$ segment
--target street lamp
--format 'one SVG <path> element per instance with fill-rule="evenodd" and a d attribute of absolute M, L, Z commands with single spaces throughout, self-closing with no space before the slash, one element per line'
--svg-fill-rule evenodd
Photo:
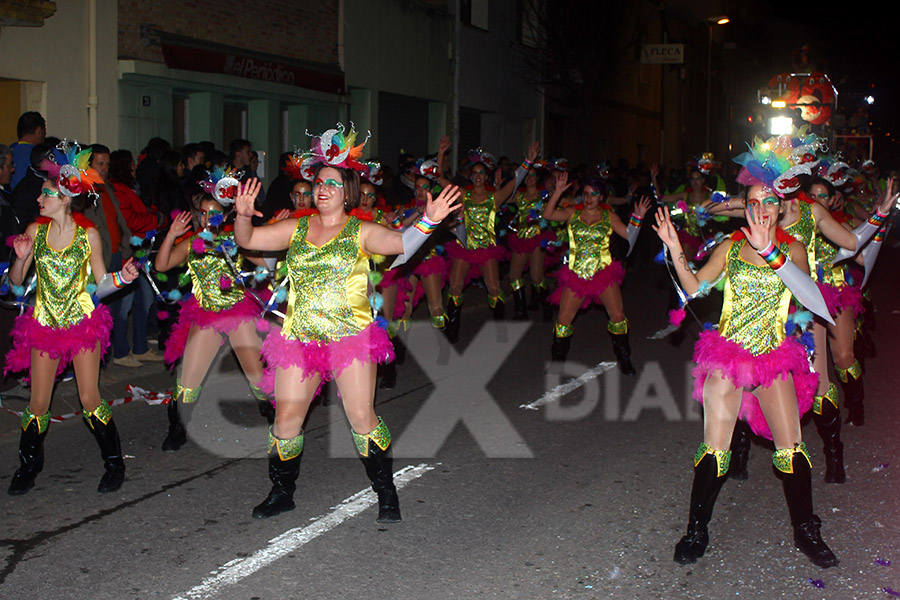
<path fill-rule="evenodd" d="M 726 25 L 729 21 L 728 16 L 721 15 L 707 18 L 708 29 L 709 33 L 708 40 L 708 54 L 707 77 L 706 119 L 706 140 L 705 151 L 710 151 L 710 125 L 711 103 L 711 65 L 712 43 L 712 33 L 714 25 Z"/>

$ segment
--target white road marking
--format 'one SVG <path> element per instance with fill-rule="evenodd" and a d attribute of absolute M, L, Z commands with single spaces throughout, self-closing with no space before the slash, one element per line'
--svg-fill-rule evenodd
<path fill-rule="evenodd" d="M 316 518 L 308 525 L 289 530 L 269 541 L 268 546 L 257 551 L 251 556 L 230 561 L 215 571 L 200 584 L 188 591 L 173 598 L 173 600 L 199 600 L 209 598 L 220 593 L 223 589 L 240 581 L 299 548 L 377 503 L 377 497 L 371 489 L 366 488 L 349 497 L 333 508 L 331 512 Z M 429 471 L 435 469 L 434 465 L 421 464 L 414 466 L 407 466 L 394 474 L 394 483 L 398 489 Z"/>
<path fill-rule="evenodd" d="M 595 378 L 616 366 L 617 362 L 601 362 L 581 375 L 544 393 L 540 398 L 529 404 L 520 405 L 519 408 L 532 410 L 536 410 L 542 406 L 557 401 L 562 397 L 578 388 L 582 386 L 588 381 Z"/>

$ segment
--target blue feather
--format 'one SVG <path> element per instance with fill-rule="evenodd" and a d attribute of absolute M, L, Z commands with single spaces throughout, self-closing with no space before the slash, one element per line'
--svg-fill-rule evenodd
<path fill-rule="evenodd" d="M 806 348 L 808 352 L 815 352 L 815 344 L 813 332 L 808 331 L 803 333 L 800 337 L 800 341 Z"/>
<path fill-rule="evenodd" d="M 802 310 L 798 310 L 792 315 L 791 319 L 798 328 L 805 331 L 812 324 L 814 317 L 810 311 Z"/>
<path fill-rule="evenodd" d="M 666 251 L 664 246 L 660 251 L 654 258 L 654 262 L 658 263 L 659 264 L 665 264 L 666 260 Z"/>

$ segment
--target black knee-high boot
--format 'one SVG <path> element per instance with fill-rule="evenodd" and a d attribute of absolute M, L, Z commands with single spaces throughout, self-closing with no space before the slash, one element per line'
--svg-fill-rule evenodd
<path fill-rule="evenodd" d="M 268 518 L 294 509 L 296 506 L 293 500 L 293 495 L 296 489 L 296 481 L 299 473 L 300 459 L 304 443 L 304 435 L 302 431 L 297 437 L 285 440 L 275 437 L 270 426 L 269 432 L 268 455 L 268 472 L 272 487 L 266 499 L 253 509 L 252 516 L 258 519 Z"/>
<path fill-rule="evenodd" d="M 257 402 L 258 408 L 261 416 L 265 418 L 267 422 L 270 426 L 274 424 L 275 408 L 271 397 L 267 394 L 257 385 L 251 382 L 248 382 L 252 392 Z"/>
<path fill-rule="evenodd" d="M 125 466 L 122 454 L 120 440 L 115 423 L 112 418 L 112 411 L 105 399 L 101 401 L 100 405 L 91 413 L 84 412 L 84 417 L 86 424 L 91 431 L 100 449 L 101 457 L 103 458 L 105 471 L 98 485 L 97 491 L 103 493 L 116 491 L 121 488 L 124 481 L 125 471 Z"/>
<path fill-rule="evenodd" d="M 708 526 L 717 496 L 726 478 L 731 452 L 713 450 L 704 443 L 699 447 L 694 459 L 695 467 L 690 501 L 689 518 L 686 533 L 676 545 L 673 560 L 683 565 L 693 563 L 704 554 L 709 541 Z"/>
<path fill-rule="evenodd" d="M 816 397 L 813 409 L 813 420 L 823 443 L 823 449 L 826 469 L 824 479 L 826 483 L 844 483 L 846 478 L 843 460 L 843 446 L 840 435 L 841 425 L 840 412 L 837 406 L 837 388 L 832 382 L 826 395 Z"/>
<path fill-rule="evenodd" d="M 379 416 L 379 425 L 368 434 L 362 435 L 353 432 L 353 437 L 373 489 L 378 497 L 378 513 L 377 522 L 386 523 L 401 522 L 401 518 L 398 495 L 393 481 L 392 458 L 389 447 L 391 442 L 390 432 Z"/>
<path fill-rule="evenodd" d="M 488 304 L 492 312 L 493 321 L 503 321 L 505 318 L 505 300 L 502 293 L 496 296 L 488 296 Z"/>
<path fill-rule="evenodd" d="M 749 425 L 744 421 L 739 419 L 736 423 L 730 448 L 731 453 L 730 467 L 728 473 L 729 478 L 737 480 L 748 480 L 748 467 L 749 455 L 751 447 L 751 438 L 752 432 Z"/>
<path fill-rule="evenodd" d="M 628 332 L 628 321 L 626 319 L 620 322 L 614 324 L 611 320 L 608 324 L 608 331 L 611 338 L 614 351 L 620 371 L 625 375 L 635 375 L 636 371 L 631 361 L 631 351 Z"/>
<path fill-rule="evenodd" d="M 34 480 L 43 467 L 44 457 L 43 443 L 47 433 L 50 417 L 49 413 L 36 417 L 27 406 L 21 419 L 22 430 L 18 453 L 20 465 L 12 478 L 8 491 L 8 495 L 22 495 L 28 492 L 34 485 Z"/>
<path fill-rule="evenodd" d="M 566 360 L 570 347 L 573 334 L 573 326 L 556 323 L 554 327 L 554 336 L 551 348 L 551 360 L 555 362 L 563 362 Z"/>
<path fill-rule="evenodd" d="M 166 452 L 173 452 L 179 450 L 186 442 L 186 430 L 180 418 L 177 400 L 173 399 L 167 406 L 167 415 L 169 424 L 167 435 L 162 444 L 162 450 Z"/>
<path fill-rule="evenodd" d="M 835 566 L 840 562 L 822 539 L 820 534 L 821 522 L 820 518 L 814 514 L 811 491 L 811 472 L 809 456 L 804 443 L 800 443 L 795 449 L 777 449 L 773 456 L 773 461 L 776 467 L 781 473 L 784 491 L 794 532 L 795 546 L 816 565 L 823 568 Z"/>
<path fill-rule="evenodd" d="M 857 360 L 849 368 L 845 369 L 835 367 L 843 394 L 843 404 L 848 408 L 848 414 L 845 423 L 849 423 L 855 426 L 860 426 L 864 425 L 865 418 L 864 401 L 864 390 L 861 367 Z"/>
<path fill-rule="evenodd" d="M 461 316 L 462 300 L 462 296 L 457 296 L 449 295 L 447 306 L 447 323 L 443 330 L 448 340 L 451 344 L 455 344 L 458 340 Z"/>
<path fill-rule="evenodd" d="M 526 302 L 524 283 L 521 279 L 510 282 L 513 289 L 513 293 L 512 293 L 514 304 L 514 320 L 528 320 L 528 310 Z"/>

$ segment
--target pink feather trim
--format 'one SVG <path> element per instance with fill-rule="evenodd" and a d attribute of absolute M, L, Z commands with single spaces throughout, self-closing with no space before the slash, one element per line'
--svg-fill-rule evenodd
<path fill-rule="evenodd" d="M 375 323 L 371 323 L 357 334 L 325 342 L 293 340 L 286 339 L 280 331 L 273 331 L 267 335 L 262 345 L 262 353 L 266 367 L 259 387 L 269 394 L 276 393 L 274 388 L 275 370 L 297 367 L 301 368 L 304 380 L 316 375 L 321 377 L 320 384 L 338 377 L 345 368 L 355 361 L 370 363 L 386 363 L 394 360 L 393 346 L 386 330 Z"/>
<path fill-rule="evenodd" d="M 694 378 L 693 399 L 703 403 L 703 388 L 709 372 L 717 371 L 737 387 L 753 389 L 759 386 L 768 387 L 776 378 L 785 379 L 788 375 L 792 375 L 800 418 L 811 408 L 818 381 L 818 375 L 810 370 L 805 349 L 802 344 L 792 337 L 786 338 L 782 344 L 772 351 L 756 356 L 735 341 L 724 338 L 717 331 L 708 330 L 701 333 L 694 350 L 693 361 L 698 364 L 692 371 Z M 747 422 L 755 433 L 771 440 L 772 435 L 755 394 L 744 391 L 739 416 Z"/>
<path fill-rule="evenodd" d="M 481 276 L 481 266 L 491 260 L 502 261 L 508 259 L 508 251 L 503 247 L 494 245 L 485 248 L 471 249 L 463 248 L 461 244 L 457 241 L 444 245 L 446 256 L 452 260 L 460 260 L 469 264 L 471 267 L 465 277 L 464 285 L 468 285 L 472 280 Z"/>
<path fill-rule="evenodd" d="M 473 266 L 480 266 L 491 260 L 501 261 L 507 259 L 509 253 L 502 246 L 494 245 L 483 248 L 471 249 L 463 248 L 459 241 L 455 241 L 444 246 L 447 256 L 454 260 L 458 259 L 466 262 Z"/>
<path fill-rule="evenodd" d="M 32 349 L 37 349 L 44 356 L 59 360 L 57 374 L 61 373 L 75 355 L 84 350 L 92 350 L 99 341 L 101 356 L 105 353 L 110 344 L 113 321 L 108 307 L 102 304 L 94 308 L 91 314 L 84 317 L 79 323 L 67 328 L 55 328 L 42 325 L 33 316 L 33 307 L 24 314 L 16 317 L 12 333 L 12 347 L 6 357 L 5 373 L 13 373 L 30 369 Z"/>
<path fill-rule="evenodd" d="M 816 282 L 824 298 L 830 314 L 836 317 L 838 314 L 847 309 L 852 309 L 856 318 L 864 312 L 863 298 L 861 291 L 854 286 L 846 285 L 839 287 L 829 284 L 821 282 Z"/>
<path fill-rule="evenodd" d="M 414 309 L 425 295 L 425 288 L 421 280 L 437 273 L 440 277 L 440 287 L 443 288 L 449 279 L 449 261 L 440 256 L 433 256 L 421 262 L 413 271 L 413 275 L 419 276 L 419 281 L 413 293 L 412 301 L 411 305 Z"/>
<path fill-rule="evenodd" d="M 686 317 L 686 310 L 683 306 L 682 308 L 670 310 L 668 314 L 670 324 L 678 328 Z"/>
<path fill-rule="evenodd" d="M 194 296 L 190 296 L 182 304 L 177 323 L 173 329 L 166 344 L 164 358 L 167 364 L 172 365 L 183 355 L 191 327 L 195 325 L 202 329 L 213 329 L 222 334 L 227 334 L 246 321 L 258 321 L 261 311 L 257 303 L 245 291 L 244 298 L 230 308 L 219 312 L 203 309 L 199 304 Z"/>
<path fill-rule="evenodd" d="M 507 243 L 509 248 L 513 253 L 524 254 L 530 254 L 541 245 L 541 241 L 554 241 L 556 237 L 553 231 L 548 230 L 531 237 L 525 238 L 519 237 L 515 232 L 510 232 L 507 237 Z"/>
<path fill-rule="evenodd" d="M 624 267 L 619 261 L 613 260 L 609 265 L 596 273 L 588 280 L 583 279 L 577 275 L 566 265 L 557 271 L 558 286 L 547 300 L 553 304 L 559 304 L 563 289 L 569 289 L 577 296 L 583 298 L 582 309 L 587 307 L 592 303 L 602 305 L 601 294 L 612 284 L 621 284 L 624 279 L 625 273 Z"/>

